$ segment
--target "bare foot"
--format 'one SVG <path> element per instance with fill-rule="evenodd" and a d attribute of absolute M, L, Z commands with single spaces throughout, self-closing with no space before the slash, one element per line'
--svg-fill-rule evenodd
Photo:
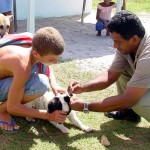
<path fill-rule="evenodd" d="M 0 128 L 5 131 L 9 131 L 18 130 L 19 128 L 19 126 L 15 123 L 13 121 L 10 115 L 6 112 L 4 113 L 0 112 Z"/>
<path fill-rule="evenodd" d="M 110 33 L 107 31 L 106 35 L 109 36 L 110 36 Z"/>
<path fill-rule="evenodd" d="M 98 32 L 96 36 L 101 36 L 101 32 Z"/>

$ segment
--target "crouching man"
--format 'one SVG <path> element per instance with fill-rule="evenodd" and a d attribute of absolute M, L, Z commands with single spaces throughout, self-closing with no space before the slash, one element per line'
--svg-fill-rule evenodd
<path fill-rule="evenodd" d="M 117 48 L 114 60 L 111 65 L 109 69 L 105 73 L 90 81 L 85 83 L 81 83 L 77 81 L 71 82 L 68 89 L 69 93 L 75 93 L 77 94 L 85 92 L 89 92 L 98 90 L 102 90 L 108 87 L 114 83 L 117 82 L 118 91 L 118 95 L 110 97 L 108 97 L 103 100 L 98 100 L 94 102 L 87 103 L 79 99 L 73 100 L 71 104 L 72 109 L 76 110 L 80 110 L 80 111 L 84 109 L 97 112 L 107 112 L 124 110 L 130 108 L 132 108 L 133 111 L 147 120 L 150 121 L 150 68 L 149 70 L 150 62 L 150 36 L 146 33 L 144 28 L 139 18 L 134 14 L 128 11 L 123 11 L 116 13 L 111 19 L 108 24 L 108 28 L 112 39 L 114 44 L 114 48 Z M 129 116 L 133 114 L 128 113 Z"/>

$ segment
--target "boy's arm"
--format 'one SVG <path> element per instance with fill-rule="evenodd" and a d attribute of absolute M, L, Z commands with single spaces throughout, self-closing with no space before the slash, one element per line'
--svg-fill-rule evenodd
<path fill-rule="evenodd" d="M 7 109 L 8 113 L 9 113 L 16 116 L 27 117 L 27 116 L 30 117 L 34 118 L 45 119 L 51 121 L 59 122 L 60 123 L 64 123 L 64 121 L 66 117 L 66 112 L 60 111 L 55 111 L 52 113 L 48 113 L 47 110 L 43 110 L 33 109 L 28 107 L 24 105 L 24 102 L 27 102 L 27 98 L 25 101 L 24 98 L 25 98 L 24 93 L 24 89 L 25 85 L 28 80 L 30 76 L 30 71 L 26 70 L 25 72 L 23 69 L 16 69 L 18 70 L 14 72 L 14 75 L 12 83 L 9 91 L 7 103 Z M 43 95 L 41 95 L 36 96 L 39 97 Z M 33 99 L 32 97 L 31 99 Z M 30 99 L 29 101 L 31 101 Z"/>
<path fill-rule="evenodd" d="M 25 85 L 28 80 L 30 76 L 30 70 L 27 70 L 23 69 L 19 63 L 18 64 L 17 68 L 13 67 L 13 79 L 8 93 L 7 106 L 7 111 L 10 113 L 14 115 L 21 116 L 25 116 L 26 114 L 25 110 L 24 109 L 20 110 L 20 106 L 22 105 L 24 93 L 24 89 Z"/>
<path fill-rule="evenodd" d="M 49 79 L 50 85 L 54 94 L 57 95 L 59 93 L 66 93 L 66 90 L 58 85 L 56 81 L 56 80 L 53 69 L 50 65 L 49 70 L 50 68 L 50 74 Z"/>
<path fill-rule="evenodd" d="M 112 111 L 121 110 L 125 109 L 130 108 L 135 105 L 148 90 L 149 89 L 144 88 L 128 87 L 127 88 L 124 94 L 113 96 L 106 98 L 102 100 L 99 99 L 99 100 L 91 102 L 89 102 L 88 107 L 90 111 L 99 112 L 108 112 Z M 78 98 L 74 99 L 71 99 L 71 107 L 73 110 L 82 111 L 86 102 Z"/>

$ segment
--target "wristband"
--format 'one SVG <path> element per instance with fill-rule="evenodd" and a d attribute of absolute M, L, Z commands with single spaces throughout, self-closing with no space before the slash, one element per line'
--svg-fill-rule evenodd
<path fill-rule="evenodd" d="M 89 111 L 88 107 L 89 103 L 87 102 L 85 102 L 84 105 L 83 112 L 85 113 L 89 113 Z"/>

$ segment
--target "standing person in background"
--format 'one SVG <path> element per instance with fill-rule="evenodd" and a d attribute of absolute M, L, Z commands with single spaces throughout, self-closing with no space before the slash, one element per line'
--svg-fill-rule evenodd
<path fill-rule="evenodd" d="M 97 8 L 96 21 L 97 19 L 96 28 L 97 32 L 98 30 L 97 36 L 101 36 L 101 31 L 104 29 L 106 29 L 107 32 L 106 35 L 109 35 L 109 31 L 108 30 L 107 25 L 111 17 L 112 9 L 115 8 L 116 8 L 116 4 L 115 2 L 111 2 L 111 0 L 104 0 L 104 2 L 98 4 Z M 126 4 L 125 0 L 123 0 L 122 10 L 125 10 Z"/>
<path fill-rule="evenodd" d="M 13 0 L 0 0 L 0 13 L 2 13 L 4 15 L 9 17 L 10 21 L 10 25 L 9 34 L 13 34 L 14 32 L 14 21 L 12 13 L 13 4 Z"/>

